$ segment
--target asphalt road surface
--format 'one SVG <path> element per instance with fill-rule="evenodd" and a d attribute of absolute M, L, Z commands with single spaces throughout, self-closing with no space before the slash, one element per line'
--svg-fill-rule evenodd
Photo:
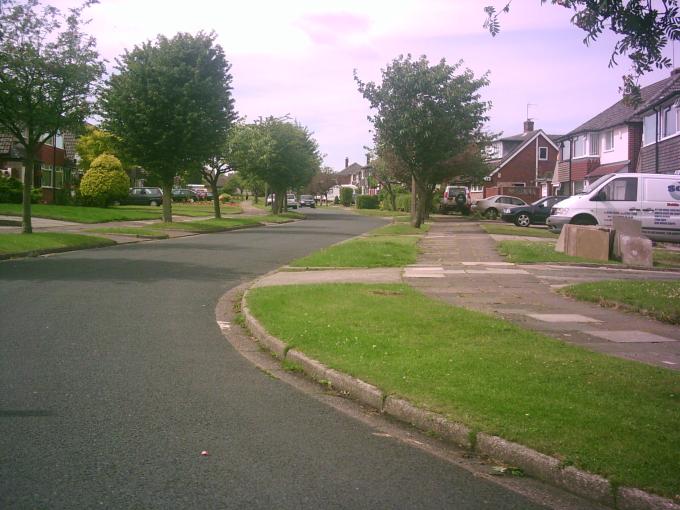
<path fill-rule="evenodd" d="M 368 426 L 258 371 L 229 346 L 215 323 L 214 306 L 221 295 L 234 286 L 317 249 L 381 225 L 381 220 L 316 210 L 308 220 L 288 225 L 128 245 L 0 263 L 0 508 L 163 508 L 456 508 L 530 509 L 540 507 L 516 494 L 416 448 L 374 435 Z"/>

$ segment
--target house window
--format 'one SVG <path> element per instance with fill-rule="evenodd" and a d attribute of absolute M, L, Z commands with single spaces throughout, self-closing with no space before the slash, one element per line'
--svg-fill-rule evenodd
<path fill-rule="evenodd" d="M 470 188 L 470 192 L 483 192 L 483 186 L 472 185 Z"/>
<path fill-rule="evenodd" d="M 610 151 L 614 149 L 614 130 L 609 130 L 604 133 L 604 150 L 606 151 Z"/>
<path fill-rule="evenodd" d="M 64 169 L 61 167 L 56 167 L 54 174 L 54 187 L 60 189 L 64 188 L 63 187 L 64 181 Z"/>
<path fill-rule="evenodd" d="M 645 146 L 656 142 L 656 114 L 654 113 L 644 117 L 643 124 L 643 140 Z"/>
<path fill-rule="evenodd" d="M 544 161 L 548 159 L 548 147 L 539 147 L 539 154 L 538 159 Z"/>
<path fill-rule="evenodd" d="M 573 153 L 574 151 L 573 157 L 576 158 L 585 156 L 586 152 L 585 151 L 585 144 L 586 138 L 583 134 L 583 136 L 579 136 L 574 139 L 574 146 Z"/>
<path fill-rule="evenodd" d="M 662 112 L 662 136 L 666 137 L 671 136 L 678 132 L 678 113 L 679 109 L 674 107 L 667 107 Z"/>
<path fill-rule="evenodd" d="M 570 159 L 571 155 L 571 142 L 569 140 L 562 142 L 561 151 L 561 160 L 563 161 L 567 161 Z"/>
<path fill-rule="evenodd" d="M 591 133 L 589 136 L 589 155 L 600 155 L 600 140 L 599 133 Z"/>
<path fill-rule="evenodd" d="M 47 165 L 43 164 L 41 167 L 41 187 L 46 188 L 53 188 L 53 170 L 51 165 Z"/>

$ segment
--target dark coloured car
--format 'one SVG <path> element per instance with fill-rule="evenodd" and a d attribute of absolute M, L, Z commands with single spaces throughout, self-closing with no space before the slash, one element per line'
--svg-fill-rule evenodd
<path fill-rule="evenodd" d="M 314 197 L 311 195 L 301 195 L 299 201 L 300 207 L 310 207 L 315 208 L 316 203 Z"/>
<path fill-rule="evenodd" d="M 516 226 L 527 227 L 532 224 L 545 224 L 551 210 L 554 205 L 569 197 L 563 196 L 552 196 L 542 198 L 528 205 L 508 208 L 503 209 L 502 214 L 502 219 L 507 222 L 513 222 Z"/>
<path fill-rule="evenodd" d="M 192 189 L 172 188 L 172 198 L 174 202 L 193 202 L 199 200 L 196 194 Z"/>
<path fill-rule="evenodd" d="M 155 187 L 137 187 L 135 188 L 131 188 L 125 203 L 137 205 L 145 205 L 160 206 L 163 201 L 162 189 Z"/>

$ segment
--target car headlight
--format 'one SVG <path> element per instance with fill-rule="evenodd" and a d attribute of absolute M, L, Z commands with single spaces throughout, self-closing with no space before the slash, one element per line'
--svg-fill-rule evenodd
<path fill-rule="evenodd" d="M 567 208 L 562 208 L 556 207 L 552 209 L 551 214 L 554 215 L 565 215 L 568 213 L 569 209 Z"/>
<path fill-rule="evenodd" d="M 504 209 L 503 210 L 503 214 L 508 214 L 512 211 L 511 210 L 510 208 L 506 208 Z"/>

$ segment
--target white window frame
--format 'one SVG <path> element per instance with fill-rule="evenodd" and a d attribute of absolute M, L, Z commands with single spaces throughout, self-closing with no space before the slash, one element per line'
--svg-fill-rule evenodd
<path fill-rule="evenodd" d="M 603 135 L 604 141 L 603 152 L 610 152 L 614 150 L 615 146 L 615 139 L 614 130 L 612 129 L 604 132 Z"/>
<path fill-rule="evenodd" d="M 575 159 L 585 157 L 587 157 L 586 142 L 586 135 L 580 135 L 575 137 L 572 149 L 573 153 L 572 154 L 572 158 Z M 582 150 L 583 152 L 579 154 L 576 149 L 578 148 L 579 141 L 583 142 L 582 143 Z"/>
<path fill-rule="evenodd" d="M 549 154 L 548 147 L 546 146 L 539 146 L 538 151 L 539 151 L 538 155 L 538 159 L 541 161 L 547 161 L 548 159 Z M 544 157 L 541 157 L 542 153 L 544 153 Z"/>
<path fill-rule="evenodd" d="M 680 126 L 679 124 L 680 120 L 679 116 L 680 112 L 680 108 L 670 105 L 661 109 L 659 118 L 661 126 L 660 127 L 661 139 L 669 138 L 676 135 L 680 133 Z M 668 113 L 671 117 L 675 117 L 675 131 L 669 134 L 667 132 L 667 126 L 666 122 Z"/>
<path fill-rule="evenodd" d="M 588 142 L 587 153 L 590 156 L 600 156 L 600 133 L 589 133 L 587 137 Z M 592 143 L 595 141 L 596 139 L 596 143 Z"/>

